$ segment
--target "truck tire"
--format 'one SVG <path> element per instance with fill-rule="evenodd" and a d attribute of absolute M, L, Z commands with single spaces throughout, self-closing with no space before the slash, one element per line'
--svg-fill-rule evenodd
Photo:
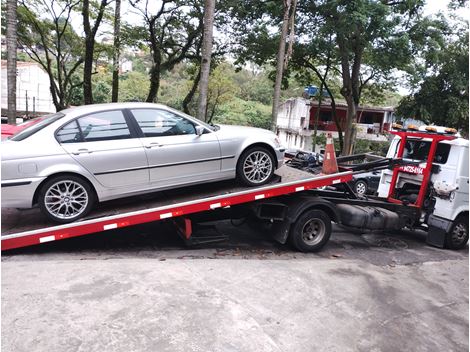
<path fill-rule="evenodd" d="M 296 221 L 292 226 L 290 232 L 290 240 L 292 245 L 298 250 L 302 252 L 316 252 L 323 248 L 328 241 L 332 230 L 331 219 L 323 210 L 306 210 Z"/>
<path fill-rule="evenodd" d="M 74 221 L 87 215 L 94 205 L 95 201 L 95 195 L 93 190 L 89 183 L 80 177 L 72 175 L 63 175 L 54 177 L 43 183 L 38 195 L 38 204 L 42 213 L 52 220 L 59 223 L 69 223 Z"/>
<path fill-rule="evenodd" d="M 469 237 L 469 220 L 468 215 L 459 215 L 454 221 L 450 230 L 446 236 L 446 248 L 453 249 L 461 249 L 465 247 L 468 241 Z"/>

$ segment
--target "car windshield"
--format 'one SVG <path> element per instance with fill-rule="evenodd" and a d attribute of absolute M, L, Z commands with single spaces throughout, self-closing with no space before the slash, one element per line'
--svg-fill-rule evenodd
<path fill-rule="evenodd" d="M 428 155 L 430 150 L 431 142 L 421 140 L 407 139 L 406 142 L 404 151 L 403 156 L 404 159 L 408 159 L 420 161 L 427 161 Z M 448 144 L 438 143 L 436 152 L 434 158 L 433 162 L 441 164 L 445 164 L 448 158 L 451 146 Z"/>
<path fill-rule="evenodd" d="M 62 113 L 54 113 L 56 114 L 47 115 L 43 117 L 39 118 L 38 122 L 20 131 L 8 139 L 14 141 L 21 141 L 29 137 L 45 127 L 51 124 L 66 115 Z"/>

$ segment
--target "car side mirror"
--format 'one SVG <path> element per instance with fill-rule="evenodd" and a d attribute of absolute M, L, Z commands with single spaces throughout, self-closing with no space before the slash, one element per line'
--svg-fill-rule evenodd
<path fill-rule="evenodd" d="M 197 136 L 201 136 L 204 133 L 205 129 L 203 126 L 197 126 L 195 127 Z"/>

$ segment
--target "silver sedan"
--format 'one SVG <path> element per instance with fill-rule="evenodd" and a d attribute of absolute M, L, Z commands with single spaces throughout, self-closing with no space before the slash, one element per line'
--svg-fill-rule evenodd
<path fill-rule="evenodd" d="M 112 104 L 91 105 L 68 109 L 46 117 L 3 142 L 1 150 L 2 162 L 1 176 L 2 198 L 2 207 L 29 208 L 38 205 L 42 212 L 52 220 L 62 223 L 71 222 L 86 215 L 96 203 L 113 199 L 154 191 L 219 180 L 237 178 L 246 186 L 258 186 L 269 182 L 275 170 L 283 164 L 284 150 L 275 134 L 266 130 L 241 126 L 209 125 L 164 105 L 143 103 L 116 103 Z"/>

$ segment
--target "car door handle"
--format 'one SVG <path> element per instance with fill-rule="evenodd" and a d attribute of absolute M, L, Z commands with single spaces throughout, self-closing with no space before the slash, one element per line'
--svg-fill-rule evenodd
<path fill-rule="evenodd" d="M 83 148 L 82 149 L 78 149 L 77 151 L 72 152 L 72 154 L 77 155 L 81 154 L 88 153 L 88 154 L 92 152 L 87 149 Z"/>
<path fill-rule="evenodd" d="M 149 149 L 153 147 L 162 147 L 163 145 L 159 143 L 156 142 L 152 142 L 152 143 L 145 145 L 146 146 L 144 147 Z"/>

